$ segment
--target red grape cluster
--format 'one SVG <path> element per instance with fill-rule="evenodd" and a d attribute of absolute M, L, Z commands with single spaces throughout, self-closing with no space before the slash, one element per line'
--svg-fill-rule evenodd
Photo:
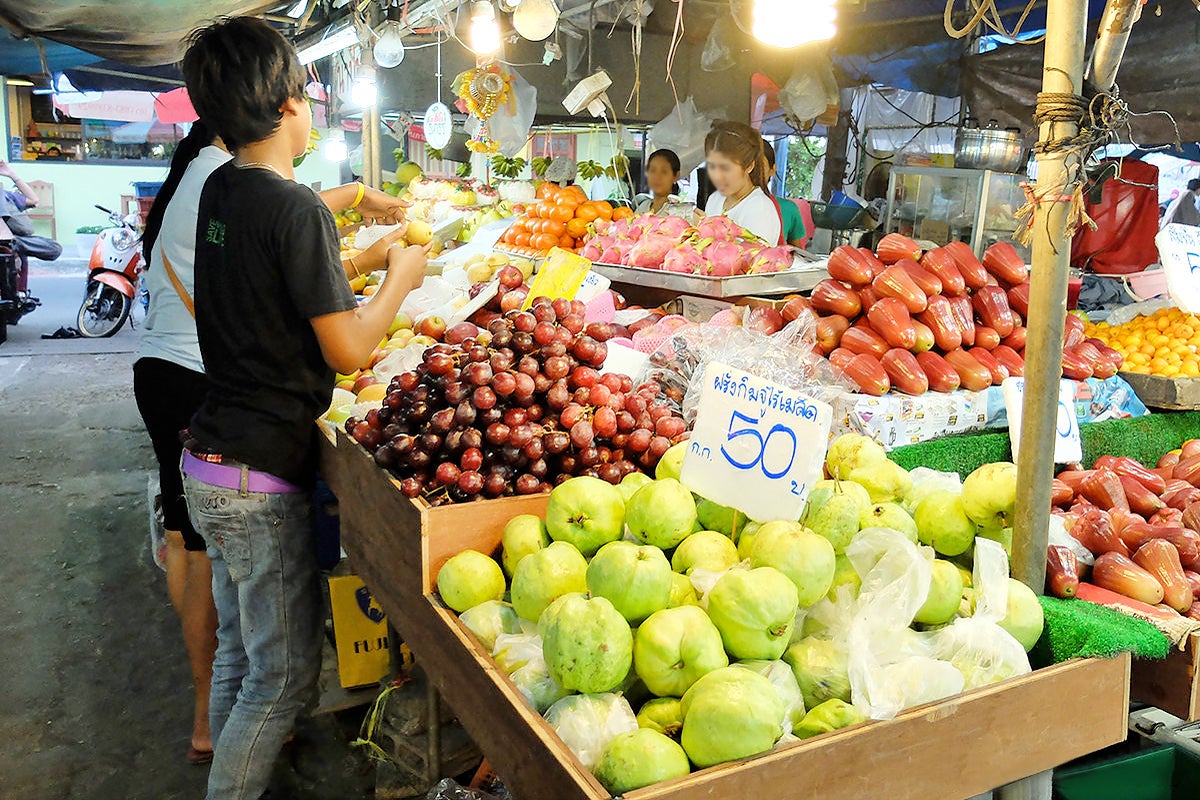
<path fill-rule="evenodd" d="M 686 426 L 653 383 L 635 387 L 629 376 L 598 372 L 607 357 L 607 345 L 585 331 L 584 306 L 578 301 L 537 299 L 528 311 L 510 310 L 491 321 L 486 330 L 457 344 L 440 343 L 425 350 L 421 366 L 393 378 L 381 407 L 346 423 L 347 432 L 372 453 L 378 465 L 400 477 L 402 491 L 410 497 L 422 496 L 434 504 L 544 492 L 572 476 L 589 475 L 615 484 L 635 470 L 652 471 L 671 444 L 686 438 Z"/>

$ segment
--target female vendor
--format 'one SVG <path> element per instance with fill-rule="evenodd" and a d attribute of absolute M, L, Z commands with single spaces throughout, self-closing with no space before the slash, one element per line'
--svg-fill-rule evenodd
<path fill-rule="evenodd" d="M 679 182 L 681 170 L 680 161 L 676 153 L 668 149 L 659 149 L 652 153 L 647 160 L 645 173 L 648 187 L 652 196 L 637 206 L 636 213 L 661 214 L 668 203 L 678 202 Z"/>
<path fill-rule="evenodd" d="M 768 193 L 769 167 L 765 156 L 763 139 L 759 132 L 745 124 L 729 121 L 720 121 L 715 124 L 706 137 L 705 144 L 708 177 L 716 189 L 708 198 L 705 210 L 707 216 L 724 215 L 773 246 L 785 243 L 782 237 L 782 223 L 779 207 Z"/>

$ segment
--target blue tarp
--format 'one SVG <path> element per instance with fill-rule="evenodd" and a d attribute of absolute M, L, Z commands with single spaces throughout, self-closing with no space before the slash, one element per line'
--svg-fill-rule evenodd
<path fill-rule="evenodd" d="M 0 75 L 34 75 L 43 73 L 43 66 L 37 45 L 31 40 L 18 40 L 9 35 L 0 33 Z M 40 42 L 44 50 L 50 73 L 101 61 L 100 57 L 75 48 L 42 38 Z"/>

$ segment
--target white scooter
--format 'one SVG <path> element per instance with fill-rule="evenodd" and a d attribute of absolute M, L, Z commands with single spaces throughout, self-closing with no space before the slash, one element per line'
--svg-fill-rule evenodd
<path fill-rule="evenodd" d="M 102 230 L 95 244 L 89 262 L 87 292 L 77 315 L 77 328 L 83 336 L 91 338 L 110 337 L 120 329 L 129 317 L 144 264 L 139 247 L 141 239 L 139 216 L 135 213 L 122 218 L 119 214 L 97 205 L 98 209 L 108 214 L 113 226 Z"/>

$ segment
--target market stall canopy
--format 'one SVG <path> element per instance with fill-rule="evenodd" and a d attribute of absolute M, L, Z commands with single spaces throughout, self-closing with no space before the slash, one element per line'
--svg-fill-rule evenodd
<path fill-rule="evenodd" d="M 100 57 L 71 46 L 52 41 L 43 41 L 36 43 L 32 40 L 20 40 L 0 31 L 0 75 L 31 75 L 42 74 L 47 68 L 51 73 L 100 61 Z"/>
<path fill-rule="evenodd" d="M 1117 78 L 1121 96 L 1136 115 L 1130 117 L 1128 129 L 1120 131 L 1123 140 L 1148 145 L 1172 144 L 1181 138 L 1183 142 L 1200 140 L 1200 74 L 1195 70 L 1196 43 L 1200 37 L 1200 17 L 1191 8 L 1177 7 L 1159 16 L 1146 12 L 1134 27 Z M 996 118 L 1002 127 L 1016 125 L 1029 133 L 1032 127 L 1030 111 L 1040 88 L 1043 48 L 1039 46 L 1009 47 L 966 59 L 964 97 L 974 115 L 984 120 Z M 1170 116 L 1155 111 L 1170 110 Z"/>
<path fill-rule="evenodd" d="M 0 21 L 17 37 L 36 36 L 86 51 L 100 57 L 135 65 L 156 65 L 173 63 L 180 57 L 180 40 L 200 22 L 220 16 L 259 13 L 280 5 L 279 0 L 155 0 L 107 0 L 103 2 L 81 3 L 77 0 L 0 0 Z M 15 74 L 41 73 L 42 67 L 35 62 L 34 66 Z"/>
<path fill-rule="evenodd" d="M 108 91 L 119 90 L 164 92 L 183 87 L 184 82 L 182 75 L 174 64 L 158 66 L 143 66 L 139 67 L 106 60 L 100 61 L 64 71 L 73 85 L 82 91 Z"/>

